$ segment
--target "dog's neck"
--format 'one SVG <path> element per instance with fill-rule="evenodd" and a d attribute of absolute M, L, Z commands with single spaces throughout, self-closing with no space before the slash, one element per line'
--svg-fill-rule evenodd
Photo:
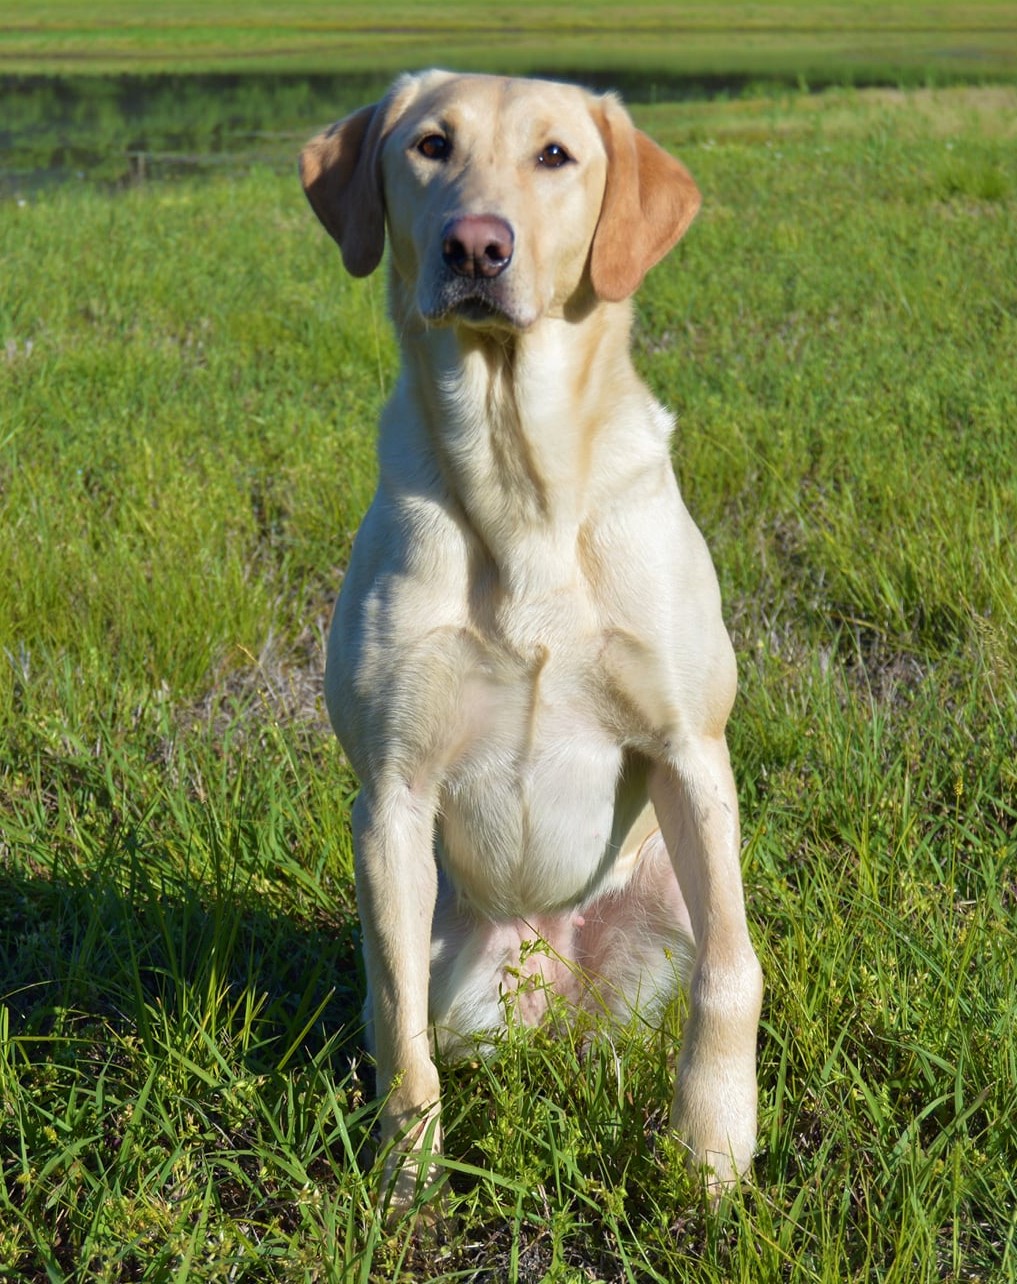
<path fill-rule="evenodd" d="M 381 449 L 382 474 L 420 493 L 428 458 L 439 466 L 425 487 L 433 494 L 440 489 L 491 554 L 506 581 L 540 579 L 539 566 L 569 566 L 567 553 L 591 514 L 604 512 L 627 493 L 636 494 L 635 477 L 647 470 L 670 469 L 667 443 L 671 425 L 633 373 L 628 348 L 631 311 L 625 303 L 597 305 L 580 322 L 547 317 L 523 333 L 455 326 L 427 328 L 417 322 L 402 330 L 403 378 L 389 411 L 399 419 L 399 457 L 387 451 L 384 428 Z M 418 458 L 416 464 L 406 456 L 407 446 Z"/>

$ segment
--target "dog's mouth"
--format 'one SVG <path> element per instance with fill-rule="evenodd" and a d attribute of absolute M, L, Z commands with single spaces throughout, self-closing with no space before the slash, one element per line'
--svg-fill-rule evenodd
<path fill-rule="evenodd" d="M 462 300 L 451 309 L 450 315 L 460 322 L 480 328 L 495 326 L 511 325 L 511 319 L 503 309 L 486 297 L 476 297 Z"/>
<path fill-rule="evenodd" d="M 425 321 L 432 325 L 457 324 L 479 329 L 510 329 L 516 331 L 527 328 L 529 322 L 517 315 L 516 311 L 504 297 L 505 292 L 502 283 L 483 279 L 469 279 L 451 275 L 444 279 L 421 310 Z"/>

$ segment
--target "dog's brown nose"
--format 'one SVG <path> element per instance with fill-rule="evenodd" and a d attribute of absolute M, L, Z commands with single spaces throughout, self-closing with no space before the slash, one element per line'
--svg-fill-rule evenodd
<path fill-rule="evenodd" d="M 514 234 L 510 225 L 500 217 L 483 215 L 464 215 L 449 222 L 444 231 L 443 242 L 443 260 L 456 275 L 472 278 L 480 277 L 493 278 L 501 274 L 510 263 L 514 247 Z"/>

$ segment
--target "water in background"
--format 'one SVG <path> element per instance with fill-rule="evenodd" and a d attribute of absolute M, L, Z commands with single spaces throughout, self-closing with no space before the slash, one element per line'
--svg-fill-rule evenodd
<path fill-rule="evenodd" d="M 294 166 L 299 147 L 314 131 L 382 95 L 390 79 L 386 74 L 344 74 L 333 75 L 243 74 L 0 76 L 0 196 L 10 196 L 58 181 L 95 181 L 121 186 L 150 178 L 218 171 L 240 172 L 258 164 L 283 169 Z M 617 88 L 629 102 L 696 99 L 732 95 L 760 87 L 758 78 L 726 76 L 683 77 L 632 72 L 574 72 L 557 69 L 535 73 L 583 83 L 595 89 Z"/>
<path fill-rule="evenodd" d="M 294 166 L 297 149 L 310 133 L 382 93 L 386 80 L 375 76 L 222 75 L 143 75 L 54 77 L 0 77 L 0 194 L 9 195 L 61 180 L 89 180 L 114 184 L 222 169 L 244 170 L 254 165 Z"/>

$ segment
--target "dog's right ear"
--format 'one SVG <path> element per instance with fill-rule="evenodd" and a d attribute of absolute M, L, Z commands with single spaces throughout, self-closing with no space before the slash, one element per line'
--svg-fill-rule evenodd
<path fill-rule="evenodd" d="M 387 135 L 416 92 L 417 77 L 401 77 L 382 101 L 360 109 L 310 140 L 301 152 L 299 163 L 301 180 L 309 202 L 327 231 L 338 242 L 346 269 L 357 278 L 369 275 L 380 264 L 385 240 L 385 214 L 381 167 L 381 149 Z"/>
<path fill-rule="evenodd" d="M 313 138 L 302 150 L 299 162 L 301 180 L 309 202 L 323 225 L 339 245 L 346 268 L 354 276 L 367 276 L 379 265 L 384 247 L 384 208 L 381 182 L 378 119 L 381 103 L 361 109 Z"/>

